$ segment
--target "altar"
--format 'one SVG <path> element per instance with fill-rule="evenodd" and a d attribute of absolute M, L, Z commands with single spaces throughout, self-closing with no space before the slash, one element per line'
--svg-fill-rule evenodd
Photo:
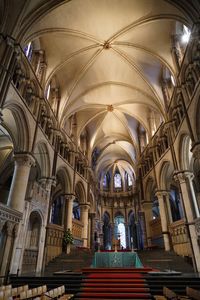
<path fill-rule="evenodd" d="M 92 267 L 95 268 L 99 268 L 118 267 L 122 267 L 120 268 L 126 267 L 126 268 L 130 267 L 134 267 L 139 268 L 143 267 L 138 255 L 136 252 L 96 252 L 94 258 L 93 257 Z"/>

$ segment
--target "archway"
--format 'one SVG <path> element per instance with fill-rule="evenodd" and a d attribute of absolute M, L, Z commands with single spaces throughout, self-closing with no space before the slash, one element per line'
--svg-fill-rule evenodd
<path fill-rule="evenodd" d="M 137 230 L 137 226 L 135 220 L 134 212 L 132 210 L 129 214 L 128 221 L 128 237 L 129 247 L 138 248 Z"/>
<path fill-rule="evenodd" d="M 126 240 L 126 236 L 125 221 L 124 217 L 120 212 L 116 214 L 114 220 L 114 233 L 115 239 L 119 239 L 120 241 L 120 248 L 121 248 L 125 249 L 127 245 Z"/>
<path fill-rule="evenodd" d="M 110 220 L 110 216 L 106 211 L 103 216 L 103 241 L 104 249 L 107 250 L 111 250 L 112 246 L 112 241 L 111 234 L 112 236 L 111 227 Z"/>
<path fill-rule="evenodd" d="M 12 181 L 14 169 L 14 163 L 12 158 L 14 146 L 11 138 L 8 132 L 4 127 L 0 126 L 0 191 L 1 197 L 0 202 L 6 205 L 7 204 L 10 188 Z"/>
<path fill-rule="evenodd" d="M 37 211 L 33 211 L 30 215 L 26 238 L 26 242 L 24 251 L 22 267 L 22 274 L 30 274 L 30 272 L 33 276 L 36 272 L 39 247 L 40 236 L 42 221 L 40 215 Z"/>

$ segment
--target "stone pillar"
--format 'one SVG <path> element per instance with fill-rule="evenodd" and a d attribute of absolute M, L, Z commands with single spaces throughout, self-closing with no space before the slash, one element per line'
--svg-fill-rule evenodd
<path fill-rule="evenodd" d="M 89 216 L 91 221 L 90 236 L 90 248 L 93 249 L 94 249 L 94 238 L 95 224 L 94 225 L 95 219 L 95 213 L 90 213 Z"/>
<path fill-rule="evenodd" d="M 7 271 L 8 273 L 10 263 L 11 255 L 10 256 L 12 249 L 12 244 L 14 236 L 13 233 L 13 229 L 15 224 L 9 221 L 8 220 L 4 226 L 5 230 L 6 238 L 4 246 L 4 248 L 2 260 L 1 270 L 0 270 L 2 275 L 6 275 Z"/>
<path fill-rule="evenodd" d="M 40 179 L 40 183 L 42 187 L 46 192 L 46 200 L 47 204 L 46 208 L 46 212 L 44 215 L 44 221 L 41 225 L 40 233 L 40 237 L 38 249 L 38 256 L 36 270 L 36 274 L 37 276 L 41 275 L 41 274 L 43 267 L 43 259 L 45 262 L 45 243 L 46 231 L 46 227 L 48 222 L 49 206 L 50 201 L 51 191 L 52 186 L 56 187 L 56 181 L 55 177 L 51 177 L 53 178 L 44 178 Z"/>
<path fill-rule="evenodd" d="M 153 218 L 152 208 L 152 204 L 153 203 L 145 201 L 147 202 L 143 202 L 142 204 L 145 216 L 146 233 L 146 239 L 147 245 L 143 245 L 149 247 L 150 247 L 152 243 L 151 230 L 150 226 L 150 222 Z"/>
<path fill-rule="evenodd" d="M 169 251 L 170 249 L 170 241 L 168 227 L 168 218 L 167 209 L 166 198 L 168 195 L 168 193 L 169 192 L 160 190 L 156 192 L 156 195 L 158 199 L 160 212 L 161 224 L 162 228 L 162 232 L 164 240 L 165 251 Z"/>
<path fill-rule="evenodd" d="M 178 172 L 174 174 L 174 176 L 175 180 L 179 182 L 182 194 L 182 198 L 184 206 L 185 213 L 188 227 L 191 241 L 191 245 L 193 252 L 194 265 L 197 271 L 200 272 L 200 249 L 197 238 L 197 234 L 195 228 L 195 219 L 200 217 L 199 212 L 192 181 L 194 174 L 188 171 L 181 171 L 183 172 Z"/>
<path fill-rule="evenodd" d="M 73 206 L 73 202 L 75 198 L 76 197 L 72 194 L 66 194 L 64 195 L 65 201 L 65 211 L 64 226 L 64 230 L 70 229 L 70 232 L 72 232 L 72 220 Z M 69 243 L 67 246 L 67 252 L 69 255 L 71 246 Z"/>
<path fill-rule="evenodd" d="M 15 163 L 14 173 L 10 190 L 8 200 L 8 204 L 11 208 L 16 210 L 20 212 L 23 212 L 24 208 L 24 202 L 29 176 L 30 170 L 32 165 L 34 165 L 35 161 L 33 157 L 29 154 L 25 154 L 21 153 L 20 154 L 16 154 L 14 157 Z"/>
<path fill-rule="evenodd" d="M 1 34 L 0 39 L 0 109 L 3 107 L 4 103 L 10 83 L 12 79 L 17 60 L 19 57 L 18 53 L 20 52 L 20 48 L 16 45 L 14 38 L 8 37 L 8 36 L 4 38 Z"/>
<path fill-rule="evenodd" d="M 87 204 L 82 204 L 80 205 L 81 215 L 81 221 L 82 221 L 84 226 L 83 229 L 82 235 L 83 243 L 83 247 L 88 247 L 88 215 L 89 205 Z"/>
<path fill-rule="evenodd" d="M 171 224 L 173 222 L 172 217 L 172 215 L 170 203 L 170 191 L 166 191 L 165 198 L 166 196 L 166 204 L 167 210 L 168 224 Z"/>

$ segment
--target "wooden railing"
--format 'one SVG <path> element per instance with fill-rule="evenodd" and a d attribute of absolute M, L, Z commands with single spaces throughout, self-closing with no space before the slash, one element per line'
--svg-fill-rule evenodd
<path fill-rule="evenodd" d="M 187 232 L 187 229 L 185 223 L 185 219 L 181 219 L 173 223 L 169 226 L 169 233 L 170 231 L 173 246 L 174 252 L 182 256 L 187 256 L 191 257 L 192 255 L 191 248 Z"/>

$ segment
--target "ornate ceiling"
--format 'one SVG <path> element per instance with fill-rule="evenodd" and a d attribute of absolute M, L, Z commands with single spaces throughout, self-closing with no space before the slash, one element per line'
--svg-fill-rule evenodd
<path fill-rule="evenodd" d="M 188 24 L 186 18 L 181 11 L 167 1 L 161 0 L 74 0 L 70 1 L 62 1 L 44 14 L 26 31 L 24 45 L 31 41 L 37 41 L 39 48 L 44 49 L 47 63 L 46 87 L 54 76 L 60 88 L 61 100 L 59 115 L 60 126 L 65 129 L 66 120 L 76 113 L 77 130 L 78 138 L 86 131 L 88 138 L 89 155 L 96 148 L 99 154 L 96 164 L 96 171 L 108 170 L 117 164 L 120 170 L 134 170 L 139 153 L 138 140 L 138 131 L 146 134 L 147 141 L 152 135 L 151 119 L 154 118 L 155 130 L 165 117 L 164 100 L 161 85 L 163 72 L 167 72 L 176 79 L 176 70 L 172 55 L 172 35 L 176 33 L 177 24 Z"/>

